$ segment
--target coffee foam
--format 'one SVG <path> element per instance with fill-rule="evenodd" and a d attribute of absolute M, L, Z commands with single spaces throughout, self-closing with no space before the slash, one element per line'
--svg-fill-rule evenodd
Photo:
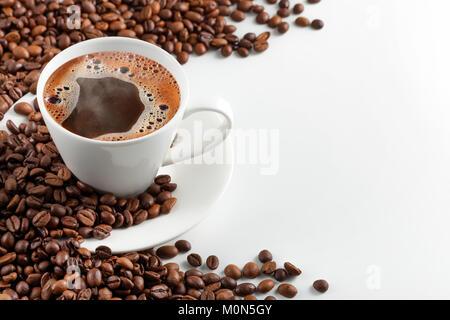
<path fill-rule="evenodd" d="M 112 77 L 132 83 L 138 88 L 140 98 L 145 108 L 138 120 L 129 131 L 125 132 L 106 134 L 95 138 L 96 140 L 111 141 L 118 141 L 136 138 L 150 133 L 164 126 L 174 115 L 178 109 L 180 102 L 180 93 L 178 85 L 174 77 L 165 67 L 150 59 L 139 55 L 125 52 L 113 52 L 95 53 L 78 57 L 67 62 L 56 70 L 49 78 L 44 89 L 44 102 L 47 110 L 55 121 L 61 124 L 68 118 L 75 107 L 78 100 L 80 88 L 76 80 L 80 78 L 97 78 Z"/>

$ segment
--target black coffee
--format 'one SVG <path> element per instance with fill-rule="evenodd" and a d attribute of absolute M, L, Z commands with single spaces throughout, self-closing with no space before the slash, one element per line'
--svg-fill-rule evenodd
<path fill-rule="evenodd" d="M 180 101 L 180 95 L 177 83 L 169 71 L 159 64 L 152 60 L 138 55 L 121 52 L 101 52 L 76 58 L 64 64 L 51 75 L 45 86 L 44 92 L 46 108 L 55 120 L 68 130 L 79 135 L 89 138 L 114 141 L 131 139 L 148 134 L 164 126 L 173 116 L 177 111 Z"/>

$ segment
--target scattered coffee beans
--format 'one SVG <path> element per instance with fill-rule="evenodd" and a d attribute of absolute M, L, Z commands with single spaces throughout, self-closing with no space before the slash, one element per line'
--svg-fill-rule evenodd
<path fill-rule="evenodd" d="M 219 264 L 219 260 L 217 256 L 213 255 L 212 255 L 208 257 L 206 261 L 207 267 L 212 270 L 214 270 L 218 268 Z"/>
<path fill-rule="evenodd" d="M 202 259 L 200 255 L 195 253 L 191 253 L 193 254 L 188 255 L 187 260 L 190 265 L 196 267 L 198 267 L 202 265 Z"/>
<path fill-rule="evenodd" d="M 178 250 L 179 252 L 183 253 L 187 252 L 191 250 L 191 243 L 186 240 L 178 240 L 175 244 L 175 246 Z"/>
<path fill-rule="evenodd" d="M 242 277 L 242 273 L 240 269 L 235 265 L 234 264 L 230 264 L 225 267 L 224 272 L 226 276 L 232 278 L 236 280 L 240 279 Z"/>
<path fill-rule="evenodd" d="M 271 252 L 265 249 L 261 251 L 260 251 L 258 255 L 258 259 L 263 263 L 270 261 L 273 259 Z"/>
<path fill-rule="evenodd" d="M 253 279 L 255 278 L 261 273 L 257 264 L 253 262 L 249 262 L 243 267 L 242 272 L 245 278 Z"/>
<path fill-rule="evenodd" d="M 265 279 L 260 282 L 257 287 L 257 291 L 261 293 L 266 293 L 270 291 L 275 286 L 275 282 L 273 280 L 269 279 Z"/>
<path fill-rule="evenodd" d="M 299 17 L 295 20 L 295 24 L 298 26 L 302 27 L 306 27 L 310 25 L 310 22 L 308 18 L 303 17 Z"/>
<path fill-rule="evenodd" d="M 290 262 L 286 262 L 284 265 L 284 267 L 287 272 L 290 276 L 299 276 L 301 274 L 301 270 L 297 267 L 291 263 Z"/>
<path fill-rule="evenodd" d="M 285 269 L 280 268 L 274 271 L 274 277 L 277 281 L 282 282 L 286 280 L 288 276 L 288 275 Z"/>
<path fill-rule="evenodd" d="M 313 284 L 314 289 L 321 293 L 323 293 L 327 291 L 329 287 L 329 285 L 327 281 L 325 280 L 316 280 Z"/>
<path fill-rule="evenodd" d="M 278 293 L 287 298 L 292 298 L 296 296 L 297 295 L 297 291 L 296 287 L 290 284 L 284 283 L 282 284 L 280 284 L 277 290 Z"/>
<path fill-rule="evenodd" d="M 319 30 L 323 28 L 324 27 L 324 23 L 323 21 L 319 19 L 316 19 L 311 22 L 311 27 L 316 30 Z"/>
<path fill-rule="evenodd" d="M 294 14 L 299 14 L 303 13 L 304 9 L 304 5 L 300 3 L 294 5 L 293 10 Z"/>

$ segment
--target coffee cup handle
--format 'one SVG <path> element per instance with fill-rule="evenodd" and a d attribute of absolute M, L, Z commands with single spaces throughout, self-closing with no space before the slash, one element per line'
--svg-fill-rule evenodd
<path fill-rule="evenodd" d="M 193 135 L 192 132 L 185 132 L 189 137 L 189 139 L 184 135 L 179 134 L 181 130 L 176 135 L 170 150 L 168 152 L 162 166 L 165 166 L 173 164 L 193 158 L 205 153 L 213 149 L 224 141 L 228 136 L 233 126 L 233 113 L 229 103 L 224 98 L 217 98 L 203 99 L 197 103 L 193 103 L 194 107 L 190 107 L 184 112 L 183 121 L 197 113 L 202 112 L 213 112 L 222 116 L 224 120 L 222 122 L 216 129 L 220 131 L 220 139 L 216 139 L 207 142 L 203 141 L 201 148 L 192 148 L 192 139 Z M 186 145 L 190 142 L 191 146 Z"/>

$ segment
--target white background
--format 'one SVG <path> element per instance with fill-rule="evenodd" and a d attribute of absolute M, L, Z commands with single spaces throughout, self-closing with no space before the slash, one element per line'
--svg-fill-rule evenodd
<path fill-rule="evenodd" d="M 449 81 L 450 61 L 449 20 L 450 4 L 448 0 L 323 0 L 320 4 L 306 5 L 305 16 L 324 19 L 326 26 L 321 32 L 294 26 L 283 36 L 272 34 L 269 49 L 262 54 L 243 59 L 237 56 L 225 59 L 212 52 L 200 58 L 192 57 L 185 67 L 191 80 L 193 96 L 220 95 L 231 101 L 237 129 L 279 129 L 279 171 L 274 175 L 261 175 L 263 165 L 237 164 L 229 187 L 206 220 L 180 238 L 191 240 L 194 250 L 206 258 L 210 253 L 219 256 L 223 268 L 228 262 L 241 266 L 255 258 L 261 248 L 271 249 L 277 262 L 291 261 L 303 270 L 303 274 L 292 282 L 299 288 L 298 299 L 336 299 L 449 298 L 450 268 L 450 92 Z M 311 289 L 312 282 L 320 278 L 328 279 L 331 289 L 324 295 L 315 294 Z M 253 23 L 253 14 L 249 21 L 237 24 L 240 35 L 250 31 L 260 32 L 267 29 Z"/>

